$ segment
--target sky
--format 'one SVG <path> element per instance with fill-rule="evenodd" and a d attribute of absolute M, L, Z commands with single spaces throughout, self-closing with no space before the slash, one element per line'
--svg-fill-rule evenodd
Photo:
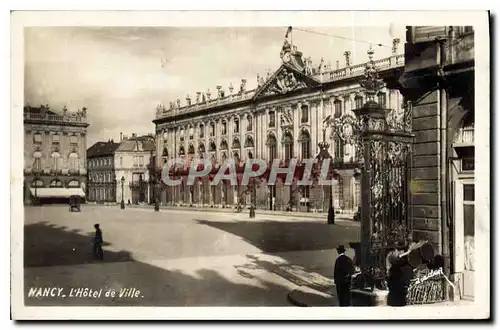
<path fill-rule="evenodd" d="M 225 28 L 122 27 L 34 27 L 25 29 L 25 84 L 24 89 L 25 103 L 34 106 L 47 103 L 56 112 L 64 106 L 73 111 L 85 106 L 88 110 L 88 147 L 97 141 L 118 140 L 121 132 L 129 136 L 133 133 L 146 134 L 155 132 L 153 121 L 158 103 L 167 105 L 179 98 L 184 105 L 186 95 L 195 96 L 197 92 L 206 92 L 208 88 L 215 95 L 217 85 L 222 85 L 226 91 L 230 82 L 238 89 L 242 78 L 247 79 L 248 89 L 255 88 L 257 74 L 265 75 L 268 70 L 275 71 L 281 65 L 280 52 L 287 28 L 244 27 Z M 403 52 L 405 36 L 405 26 L 387 26 L 331 28 L 294 27 L 292 36 L 294 45 L 307 57 L 311 57 L 314 66 L 319 65 L 321 57 L 334 68 L 338 60 L 341 66 L 346 62 L 342 54 L 347 50 L 351 51 L 353 64 L 366 62 L 369 43 L 374 43 L 375 59 L 390 56 L 393 38 L 401 38 L 399 53 Z M 366 42 L 356 42 L 317 33 L 329 34 Z M 379 47 L 380 42 L 388 47 Z M 300 31 L 304 29 L 315 33 Z"/>

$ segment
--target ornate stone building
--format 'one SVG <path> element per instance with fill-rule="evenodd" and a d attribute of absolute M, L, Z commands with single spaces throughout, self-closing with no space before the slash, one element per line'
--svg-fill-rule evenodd
<path fill-rule="evenodd" d="M 158 169 L 168 160 L 175 157 L 190 159 L 204 157 L 220 162 L 229 157 L 233 157 L 243 160 L 250 158 L 287 160 L 293 158 L 303 159 L 315 157 L 318 152 L 317 144 L 323 140 L 323 121 L 331 117 L 338 117 L 345 113 L 362 106 L 365 98 L 359 81 L 364 72 L 365 64 L 352 65 L 350 52 L 345 52 L 345 66 L 333 68 L 322 63 L 314 68 L 310 58 L 305 58 L 301 52 L 286 39 L 281 52 L 282 65 L 273 73 L 257 77 L 257 89 L 247 90 L 247 80 L 243 78 L 237 91 L 231 83 L 227 91 L 221 86 L 217 86 L 215 94 L 197 92 L 194 100 L 188 95 L 184 104 L 178 99 L 167 107 L 158 106 L 154 121 L 157 137 L 156 148 Z M 274 210 L 311 211 L 325 211 L 329 204 L 330 188 L 318 186 L 299 188 L 295 182 L 289 187 L 278 181 L 277 186 L 259 185 L 257 192 L 257 208 Z M 353 212 L 360 203 L 359 181 L 353 173 L 357 164 L 354 146 L 343 144 L 329 129 L 325 137 L 330 144 L 329 152 L 335 162 L 338 176 L 332 189 L 334 207 L 340 212 Z M 194 186 L 186 186 L 185 179 L 176 187 L 163 186 L 159 199 L 163 205 L 191 205 L 221 207 L 235 207 L 241 187 L 221 183 L 217 186 L 210 186 L 209 178 L 205 178 Z M 404 67 L 404 55 L 397 55 L 398 40 L 395 40 L 393 55 L 376 61 L 382 77 L 388 82 L 388 87 L 379 93 L 378 100 L 384 107 L 394 109 L 396 114 L 403 108 L 403 98 L 399 91 L 393 88 Z"/>
<path fill-rule="evenodd" d="M 152 189 L 149 183 L 150 176 L 149 171 L 150 158 L 155 150 L 155 139 L 153 135 L 137 136 L 134 132 L 131 137 L 121 136 L 121 141 L 119 146 L 114 153 L 114 161 L 116 180 L 116 202 L 121 202 L 123 197 L 124 202 L 134 204 L 152 203 L 153 197 L 151 190 Z"/>
<path fill-rule="evenodd" d="M 475 68 L 474 43 L 474 29 L 469 26 L 422 26 L 420 27 L 407 27 L 407 41 L 405 45 L 405 71 L 400 80 L 405 98 L 412 103 L 413 129 L 415 136 L 412 173 L 413 191 L 413 202 L 412 211 L 414 226 L 414 238 L 429 240 L 445 260 L 444 268 L 446 273 L 453 276 L 462 297 L 474 297 L 474 162 L 474 91 Z"/>
<path fill-rule="evenodd" d="M 88 185 L 87 196 L 87 200 L 90 202 L 104 203 L 108 202 L 112 203 L 116 202 L 116 191 L 115 162 L 114 153 L 121 143 L 116 143 L 112 140 L 105 142 L 97 142 L 87 150 Z"/>
<path fill-rule="evenodd" d="M 54 112 L 47 106 L 34 107 L 26 106 L 24 112 L 24 203 L 30 203 L 34 201 L 47 202 L 66 201 L 72 195 L 80 195 L 85 198 L 86 184 L 86 135 L 88 124 L 86 120 L 87 109 L 83 108 L 75 112 L 70 112 L 64 107 L 61 114 Z"/>

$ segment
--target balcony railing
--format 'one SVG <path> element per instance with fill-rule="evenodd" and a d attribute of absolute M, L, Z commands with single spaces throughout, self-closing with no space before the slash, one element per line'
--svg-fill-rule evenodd
<path fill-rule="evenodd" d="M 454 144 L 459 145 L 474 145 L 474 128 L 469 127 L 467 128 L 463 128 L 459 129 L 458 133 L 455 139 Z"/>
<path fill-rule="evenodd" d="M 37 113 L 25 112 L 24 115 L 24 120 L 47 121 L 57 122 L 82 123 L 86 123 L 86 117 L 77 115 L 61 115 L 47 114 L 49 113 L 43 114 Z"/>
<path fill-rule="evenodd" d="M 349 78 L 360 76 L 364 75 L 366 63 L 356 65 L 352 66 L 338 69 L 331 71 L 324 72 L 321 76 L 323 82 L 330 81 L 336 81 Z M 376 66 L 379 71 L 382 71 L 394 68 L 403 67 L 404 65 L 404 54 L 400 54 L 375 61 Z"/>
<path fill-rule="evenodd" d="M 234 103 L 251 99 L 255 95 L 256 89 L 240 93 L 209 100 L 194 104 L 182 106 L 175 106 L 169 109 L 164 109 L 158 108 L 156 114 L 156 119 L 174 117 L 184 114 L 227 104 Z M 335 81 L 364 75 L 366 63 L 356 65 L 334 70 L 330 70 L 314 76 L 317 79 L 323 82 Z M 404 54 L 400 54 L 374 61 L 377 67 L 381 71 L 387 70 L 400 67 L 404 67 Z"/>

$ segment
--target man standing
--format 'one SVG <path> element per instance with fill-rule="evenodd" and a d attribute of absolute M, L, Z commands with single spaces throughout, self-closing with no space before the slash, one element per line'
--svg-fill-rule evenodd
<path fill-rule="evenodd" d="M 94 225 L 95 231 L 95 233 L 93 241 L 93 250 L 94 258 L 98 259 L 103 260 L 103 248 L 102 250 L 103 241 L 102 232 L 98 223 Z"/>
<path fill-rule="evenodd" d="M 354 268 L 352 259 L 345 255 L 346 250 L 343 245 L 339 245 L 337 249 L 338 256 L 335 263 L 334 272 L 334 280 L 337 292 L 338 302 L 339 300 L 339 306 L 349 306 L 351 298 L 350 288 L 351 282 L 351 277 L 354 272 Z"/>

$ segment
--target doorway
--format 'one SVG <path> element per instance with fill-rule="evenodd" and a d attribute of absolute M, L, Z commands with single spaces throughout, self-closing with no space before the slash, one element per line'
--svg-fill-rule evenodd
<path fill-rule="evenodd" d="M 269 210 L 270 210 L 274 211 L 275 209 L 276 191 L 276 186 L 274 185 L 269 185 Z"/>
<path fill-rule="evenodd" d="M 474 283 L 475 261 L 475 213 L 474 198 L 475 188 L 473 179 L 459 179 L 455 181 L 455 226 L 454 230 L 455 246 L 455 273 L 462 273 L 462 277 L 460 283 L 461 295 L 463 299 L 474 299 Z"/>

